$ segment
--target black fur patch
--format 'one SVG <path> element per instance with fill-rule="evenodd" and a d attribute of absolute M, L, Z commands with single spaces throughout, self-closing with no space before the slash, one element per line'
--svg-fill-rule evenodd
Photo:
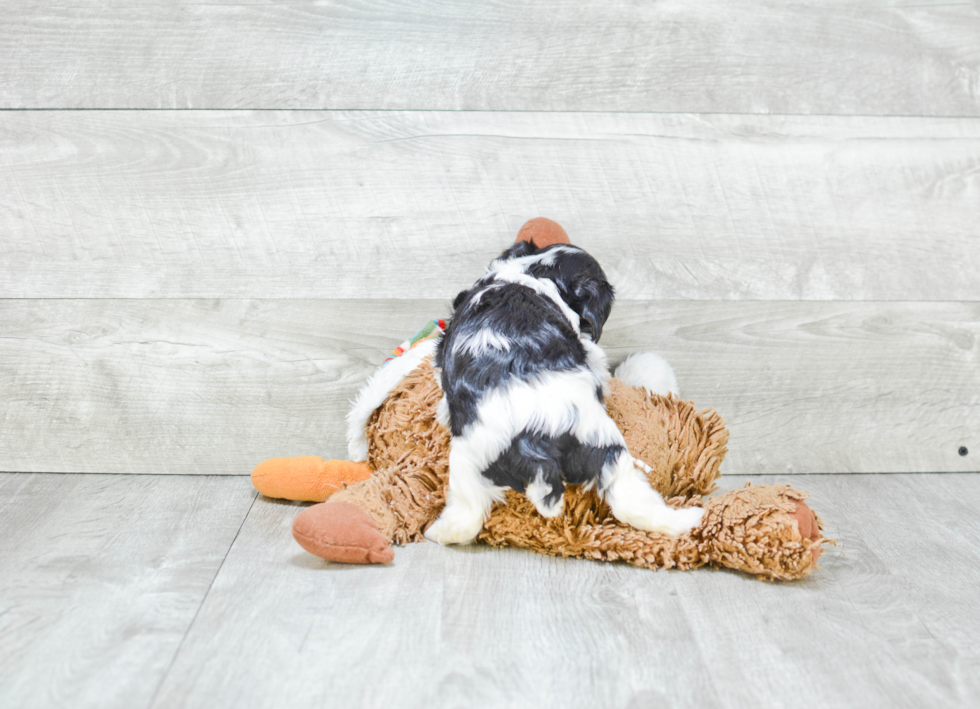
<path fill-rule="evenodd" d="M 545 498 L 546 505 L 553 505 L 563 494 L 565 484 L 584 484 L 597 480 L 604 466 L 613 462 L 625 450 L 623 446 L 592 446 L 583 444 L 569 433 L 554 437 L 543 434 L 523 432 L 514 439 L 510 447 L 501 454 L 483 473 L 494 485 L 507 487 L 523 493 L 527 485 L 538 478 L 551 489 Z"/>

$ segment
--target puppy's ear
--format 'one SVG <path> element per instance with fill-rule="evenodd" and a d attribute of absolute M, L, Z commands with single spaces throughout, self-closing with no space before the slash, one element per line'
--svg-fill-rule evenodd
<path fill-rule="evenodd" d="M 605 323 L 611 311 L 615 297 L 613 286 L 603 279 L 594 279 L 590 278 L 577 283 L 574 287 L 570 298 L 569 307 L 579 315 L 581 319 L 580 325 L 582 332 L 591 335 L 593 342 L 598 343 Z"/>
<path fill-rule="evenodd" d="M 535 254 L 540 250 L 532 241 L 517 241 L 500 255 L 497 260 L 507 260 Z"/>

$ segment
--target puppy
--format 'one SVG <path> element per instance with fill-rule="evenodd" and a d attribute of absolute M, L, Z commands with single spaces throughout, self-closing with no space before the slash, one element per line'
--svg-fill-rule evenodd
<path fill-rule="evenodd" d="M 614 300 L 614 292 L 597 261 L 580 248 L 561 244 L 539 249 L 533 243 L 517 242 L 489 265 L 487 272 L 472 289 L 460 293 L 454 301 L 452 319 L 437 346 L 435 364 L 440 369 L 443 392 L 439 415 L 451 432 L 447 502 L 439 518 L 424 532 L 427 539 L 444 544 L 470 544 L 481 530 L 493 503 L 502 500 L 506 488 L 525 493 L 541 515 L 553 518 L 562 512 L 565 483 L 596 486 L 618 520 L 642 530 L 679 534 L 698 524 L 704 512 L 698 508 L 676 510 L 666 505 L 639 468 L 650 469 L 629 454 L 623 436 L 605 410 L 603 399 L 609 377 L 604 353 L 597 345 Z"/>

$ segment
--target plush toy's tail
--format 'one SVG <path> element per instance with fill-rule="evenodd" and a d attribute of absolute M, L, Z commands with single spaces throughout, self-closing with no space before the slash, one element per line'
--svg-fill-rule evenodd
<path fill-rule="evenodd" d="M 317 456 L 301 456 L 299 457 L 273 458 L 262 462 L 255 467 L 251 475 L 252 484 L 261 493 L 267 497 L 300 501 L 323 502 L 345 485 L 367 479 L 374 472 L 366 463 L 341 460 L 326 460 Z"/>

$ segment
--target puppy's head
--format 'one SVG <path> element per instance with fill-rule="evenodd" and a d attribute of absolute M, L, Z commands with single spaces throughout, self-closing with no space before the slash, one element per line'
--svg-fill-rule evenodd
<path fill-rule="evenodd" d="M 518 268 L 534 278 L 547 278 L 555 284 L 563 300 L 580 318 L 581 331 L 591 337 L 594 342 L 598 342 L 614 301 L 614 290 L 597 261 L 582 249 L 568 244 L 557 244 L 540 249 L 532 242 L 518 242 L 502 253 L 490 266 L 490 272 L 508 268 Z"/>

